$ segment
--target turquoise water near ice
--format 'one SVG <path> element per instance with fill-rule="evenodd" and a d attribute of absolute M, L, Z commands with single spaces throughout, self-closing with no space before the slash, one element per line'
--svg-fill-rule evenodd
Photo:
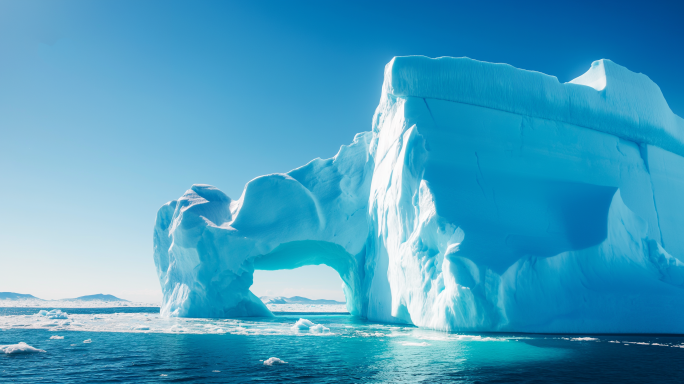
<path fill-rule="evenodd" d="M 45 321 L 36 314 L 37 308 L 0 308 L 0 346 L 23 342 L 47 352 L 27 354 L 0 354 L 0 382 L 5 383 L 137 383 L 190 382 L 195 383 L 274 382 L 347 383 L 370 382 L 450 382 L 481 383 L 486 382 L 565 383 L 588 382 L 684 382 L 684 337 L 661 335 L 590 335 L 470 334 L 452 334 L 388 324 L 377 324 L 347 315 L 314 314 L 280 315 L 273 318 L 228 320 L 220 319 L 179 320 L 184 332 L 155 332 L 178 320 L 158 318 L 157 308 L 64 309 L 72 323 L 80 323 L 85 331 L 70 330 L 63 324 L 45 328 L 30 328 Z M 330 329 L 324 334 L 295 333 L 289 329 L 301 317 Z M 151 325 L 148 331 L 121 331 L 122 324 L 135 324 L 141 318 Z M 245 334 L 219 333 L 213 324 L 225 324 L 221 332 L 236 329 L 245 330 Z M 269 357 L 278 357 L 288 364 L 263 365 Z M 64 336 L 59 340 L 49 340 L 54 335 Z M 205 327 L 213 333 L 200 333 Z"/>

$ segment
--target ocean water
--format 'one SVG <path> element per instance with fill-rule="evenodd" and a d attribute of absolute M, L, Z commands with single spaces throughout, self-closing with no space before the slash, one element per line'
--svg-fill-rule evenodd
<path fill-rule="evenodd" d="M 39 314 L 39 308 L 0 308 L 0 347 L 24 342 L 45 352 L 0 354 L 0 383 L 136 383 L 191 382 L 201 383 L 278 382 L 344 383 L 379 382 L 549 383 L 604 382 L 634 383 L 653 382 L 684 382 L 684 337 L 661 335 L 544 335 L 518 334 L 452 334 L 396 325 L 371 323 L 345 314 L 308 313 L 279 315 L 274 318 L 226 319 L 169 319 L 158 317 L 158 308 L 79 308 Z M 266 364 L 273 356 L 286 363 Z"/>

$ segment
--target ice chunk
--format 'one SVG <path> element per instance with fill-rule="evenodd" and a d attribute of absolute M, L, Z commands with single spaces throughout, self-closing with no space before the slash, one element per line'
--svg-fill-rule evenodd
<path fill-rule="evenodd" d="M 293 331 L 297 332 L 308 331 L 312 333 L 324 333 L 329 332 L 329 328 L 326 327 L 320 324 L 316 324 L 307 319 L 300 318 L 291 328 Z"/>
<path fill-rule="evenodd" d="M 405 346 L 429 346 L 430 344 L 426 342 L 403 342 L 402 345 Z"/>
<path fill-rule="evenodd" d="M 263 362 L 263 365 L 271 366 L 275 364 L 286 364 L 288 363 L 276 357 L 272 357 L 270 358 L 269 358 Z"/>
<path fill-rule="evenodd" d="M 49 319 L 68 319 L 68 317 L 67 313 L 62 311 L 58 309 L 54 309 L 50 311 L 42 310 L 40 310 L 38 314 L 36 315 L 45 317 Z"/>
<path fill-rule="evenodd" d="M 64 339 L 64 336 L 62 336 L 54 335 L 49 338 L 52 340 L 60 340 Z"/>
<path fill-rule="evenodd" d="M 164 296 L 161 312 L 164 316 L 207 317 L 272 316 L 269 308 L 249 290 L 254 270 L 288 269 L 324 263 L 337 271 L 343 280 L 347 309 L 351 314 L 382 322 L 411 324 L 440 330 L 571 333 L 684 333 L 684 224 L 684 120 L 672 113 L 656 83 L 608 60 L 595 61 L 587 73 L 564 85 L 551 75 L 463 58 L 430 58 L 413 56 L 394 58 L 386 67 L 380 102 L 373 117 L 371 131 L 360 133 L 332 159 L 316 159 L 290 172 L 257 177 L 248 183 L 237 201 L 209 185 L 194 185 L 180 198 L 159 209 L 154 232 L 154 259 Z M 293 330 L 312 332 L 313 325 L 298 322 Z"/>
<path fill-rule="evenodd" d="M 6 354 L 21 354 L 30 353 L 47 352 L 44 350 L 35 348 L 23 342 L 19 342 L 18 344 L 8 345 L 0 345 L 0 351 Z"/>

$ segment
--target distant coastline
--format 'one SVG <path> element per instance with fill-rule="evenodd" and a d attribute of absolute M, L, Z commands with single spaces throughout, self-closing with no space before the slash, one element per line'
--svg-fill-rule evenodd
<path fill-rule="evenodd" d="M 331 305 L 343 305 L 347 303 L 338 301 L 326 299 L 311 299 L 299 296 L 287 297 L 279 296 L 272 297 L 268 296 L 259 297 L 264 304 L 308 304 Z"/>

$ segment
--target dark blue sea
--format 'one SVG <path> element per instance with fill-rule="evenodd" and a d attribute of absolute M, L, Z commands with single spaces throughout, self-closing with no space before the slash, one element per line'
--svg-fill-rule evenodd
<path fill-rule="evenodd" d="M 684 337 L 661 335 L 551 335 L 516 334 L 453 334 L 387 324 L 375 324 L 348 315 L 307 313 L 259 319 L 169 319 L 159 317 L 157 308 L 67 309 L 39 314 L 40 308 L 0 308 L 0 348 L 22 342 L 46 352 L 22 353 L 0 353 L 0 383 L 154 383 L 175 382 L 208 383 L 276 382 L 319 383 L 337 382 L 348 383 L 418 383 L 462 382 L 467 383 L 577 383 L 581 382 L 640 383 L 684 383 Z M 292 329 L 300 318 L 308 319 L 300 328 Z"/>

